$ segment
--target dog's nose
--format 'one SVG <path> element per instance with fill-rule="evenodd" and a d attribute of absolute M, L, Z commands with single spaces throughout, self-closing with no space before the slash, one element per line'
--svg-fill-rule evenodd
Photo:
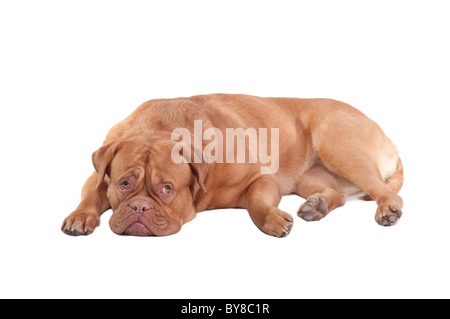
<path fill-rule="evenodd" d="M 131 208 L 135 214 L 140 215 L 149 210 L 153 208 L 153 206 L 148 202 L 144 200 L 134 200 L 130 205 Z"/>

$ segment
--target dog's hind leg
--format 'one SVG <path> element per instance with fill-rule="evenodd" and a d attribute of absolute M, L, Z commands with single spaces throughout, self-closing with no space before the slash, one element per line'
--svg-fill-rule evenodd
<path fill-rule="evenodd" d="M 345 195 L 338 191 L 339 187 L 339 178 L 328 171 L 320 164 L 316 164 L 303 175 L 296 184 L 296 191 L 298 195 L 308 200 L 305 203 L 301 205 L 297 212 L 298 216 L 307 221 L 316 221 L 321 219 L 334 209 L 345 204 Z"/>
<path fill-rule="evenodd" d="M 403 183 L 403 169 L 395 147 L 374 122 L 363 116 L 356 118 L 348 116 L 343 120 L 325 124 L 334 126 L 332 131 L 324 130 L 318 127 L 313 134 L 313 146 L 322 164 L 331 172 L 347 180 L 364 192 L 377 203 L 378 207 L 375 217 L 378 224 L 385 226 L 390 226 L 395 224 L 401 216 L 403 204 L 402 200 L 397 194 Z"/>
<path fill-rule="evenodd" d="M 394 188 L 389 179 L 385 182 L 380 173 L 380 170 L 369 157 L 366 160 L 352 161 L 349 166 L 337 169 L 339 175 L 343 176 L 367 194 L 371 198 L 376 201 L 378 207 L 375 215 L 375 219 L 377 223 L 383 226 L 390 226 L 395 224 L 402 215 L 403 200 L 396 193 L 400 188 L 403 176 L 401 166 L 397 166 L 397 168 L 391 179 L 395 179 L 396 186 Z M 400 161 L 398 158 L 397 163 Z"/>

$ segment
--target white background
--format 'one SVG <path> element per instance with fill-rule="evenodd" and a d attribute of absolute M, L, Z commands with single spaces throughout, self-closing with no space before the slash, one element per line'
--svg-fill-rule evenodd
<path fill-rule="evenodd" d="M 1 141 L 0 276 L 0 297 L 85 298 L 366 298 L 450 297 L 450 281 L 448 183 L 450 179 L 448 165 L 450 58 L 448 4 L 444 1 L 227 1 L 0 1 L 0 137 Z M 385 229 L 374 222 L 376 203 L 351 200 L 318 223 L 306 223 L 294 214 L 304 200 L 294 195 L 283 198 L 280 208 L 295 216 L 294 229 L 286 239 L 276 239 L 263 234 L 254 226 L 245 210 L 220 210 L 201 213 L 176 235 L 162 238 L 143 238 L 116 236 L 107 226 L 111 211 L 101 217 L 102 225 L 89 237 L 69 237 L 60 231 L 61 222 L 78 205 L 82 183 L 92 173 L 91 155 L 101 144 L 108 130 L 146 100 L 218 92 L 291 97 L 329 97 L 352 104 L 378 123 L 398 147 L 405 167 L 405 182 L 400 194 L 404 200 L 404 215 L 399 225 Z"/>

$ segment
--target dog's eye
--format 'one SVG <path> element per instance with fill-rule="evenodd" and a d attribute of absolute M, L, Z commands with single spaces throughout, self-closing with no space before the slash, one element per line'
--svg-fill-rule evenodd
<path fill-rule="evenodd" d="M 171 186 L 167 185 L 165 185 L 162 190 L 162 193 L 166 194 L 170 194 L 172 190 Z"/>
<path fill-rule="evenodd" d="M 128 190 L 131 186 L 131 184 L 127 181 L 125 181 L 120 184 L 120 189 L 123 190 Z"/>

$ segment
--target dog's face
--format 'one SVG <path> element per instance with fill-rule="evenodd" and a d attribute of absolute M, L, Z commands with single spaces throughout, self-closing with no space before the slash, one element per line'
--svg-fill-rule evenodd
<path fill-rule="evenodd" d="M 161 236 L 173 234 L 179 231 L 183 224 L 195 217 L 194 196 L 202 187 L 206 171 L 206 167 L 201 164 L 174 163 L 170 158 L 172 143 L 163 139 L 137 137 L 121 140 L 102 147 L 93 154 L 93 163 L 99 177 L 97 188 L 103 183 L 107 184 L 107 194 L 113 213 L 109 223 L 113 233 L 140 236 Z"/>

